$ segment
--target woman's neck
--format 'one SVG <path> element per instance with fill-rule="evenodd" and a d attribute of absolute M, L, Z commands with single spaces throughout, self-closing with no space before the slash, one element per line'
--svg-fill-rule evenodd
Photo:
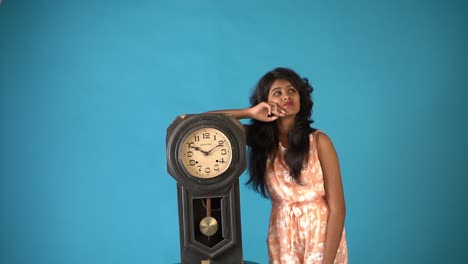
<path fill-rule="evenodd" d="M 277 122 L 278 132 L 279 141 L 281 142 L 282 146 L 287 148 L 288 144 L 288 136 L 290 131 L 294 128 L 295 122 L 295 118 L 282 118 L 275 121 Z"/>

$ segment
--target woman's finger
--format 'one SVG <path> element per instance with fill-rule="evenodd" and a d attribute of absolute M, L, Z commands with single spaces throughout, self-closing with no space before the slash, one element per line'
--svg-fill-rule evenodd
<path fill-rule="evenodd" d="M 282 116 L 284 115 L 285 111 L 284 109 L 275 103 L 269 103 L 269 105 L 270 105 L 272 109 L 272 113 L 273 115 Z"/>

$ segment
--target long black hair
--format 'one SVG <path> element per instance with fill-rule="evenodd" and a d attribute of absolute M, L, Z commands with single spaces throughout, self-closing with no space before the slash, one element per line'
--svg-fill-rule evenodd
<path fill-rule="evenodd" d="M 250 98 L 251 107 L 267 101 L 270 89 L 274 81 L 279 80 L 286 80 L 290 82 L 298 92 L 300 97 L 300 109 L 296 117 L 294 128 L 289 132 L 288 139 L 288 147 L 285 153 L 284 159 L 289 168 L 289 173 L 296 183 L 302 184 L 300 179 L 303 162 L 308 159 L 309 149 L 309 134 L 314 131 L 310 125 L 314 122 L 311 118 L 313 103 L 311 96 L 313 88 L 309 83 L 307 78 L 303 78 L 291 69 L 279 67 L 267 72 L 258 82 Z M 265 172 L 268 165 L 267 163 L 268 157 L 273 158 L 277 152 L 279 143 L 278 130 L 276 122 L 264 122 L 252 119 L 249 127 L 247 131 L 247 140 L 249 147 L 249 179 L 246 185 L 250 185 L 264 197 L 269 197 L 265 184 Z"/>

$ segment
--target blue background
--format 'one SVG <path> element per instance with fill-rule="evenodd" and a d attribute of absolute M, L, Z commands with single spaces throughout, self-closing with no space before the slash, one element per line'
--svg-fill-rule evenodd
<path fill-rule="evenodd" d="M 246 1 L 144 1 L 102 0 L 98 1 L 4 0 L 0 8 L 0 156 L 0 262 L 5 264 L 174 263 L 180 261 L 176 184 L 166 171 L 165 145 L 166 129 L 177 115 L 218 109 L 246 107 L 254 83 L 267 71 L 278 66 L 291 67 L 310 79 L 315 88 L 314 125 L 327 133 L 333 140 L 340 157 L 347 204 L 346 224 L 351 263 L 467 263 L 465 214 L 468 209 L 465 196 L 467 163 L 466 117 L 467 83 L 467 27 L 468 5 L 465 1 L 365 1 L 282 1 L 274 0 Z M 267 264 L 266 240 L 270 203 L 243 185 L 248 177 L 244 174 L 240 177 L 244 259 Z"/>

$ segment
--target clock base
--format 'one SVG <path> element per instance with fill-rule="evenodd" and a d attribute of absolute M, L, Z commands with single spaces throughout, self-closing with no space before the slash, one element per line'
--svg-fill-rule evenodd
<path fill-rule="evenodd" d="M 244 260 L 242 263 L 239 264 L 261 264 L 257 262 L 247 261 Z M 177 264 L 181 264 L 181 262 L 177 262 L 179 263 L 174 263 Z M 205 263 L 201 263 L 199 264 L 203 264 Z"/>

